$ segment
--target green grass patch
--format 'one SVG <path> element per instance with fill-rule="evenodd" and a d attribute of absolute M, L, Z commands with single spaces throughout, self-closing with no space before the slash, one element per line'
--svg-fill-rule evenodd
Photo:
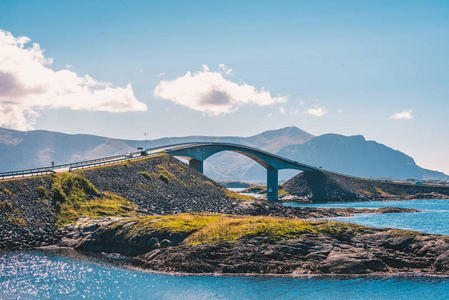
<path fill-rule="evenodd" d="M 367 195 L 371 195 L 373 194 L 365 190 L 361 189 L 360 189 L 356 191 L 358 192 L 358 193 Z"/>
<path fill-rule="evenodd" d="M 218 220 L 221 217 L 217 215 L 199 214 L 186 214 L 163 216 L 139 217 L 131 220 L 137 222 L 126 235 L 127 238 L 138 238 L 144 236 L 150 231 L 163 229 L 169 232 L 178 232 L 191 233 L 200 229 L 213 222 Z"/>
<path fill-rule="evenodd" d="M 42 197 L 46 197 L 47 195 L 47 189 L 43 186 L 38 186 L 40 187 L 36 187 L 35 190 L 41 198 Z"/>
<path fill-rule="evenodd" d="M 282 218 L 268 217 L 222 217 L 217 221 L 208 225 L 189 236 L 186 240 L 186 244 L 201 244 L 216 243 L 226 241 L 236 241 L 242 238 L 249 237 L 266 237 L 271 242 L 283 239 L 290 239 L 305 234 L 334 234 L 341 231 L 341 227 L 340 223 L 333 223 L 322 221 L 318 221 L 312 222 L 286 219 Z M 344 231 L 347 230 L 346 224 L 342 223 L 345 227 Z"/>
<path fill-rule="evenodd" d="M 238 193 L 224 188 L 225 189 L 223 189 L 226 195 L 229 199 L 245 201 L 250 201 L 255 200 L 258 198 L 249 195 L 245 195 L 241 194 Z"/>
<path fill-rule="evenodd" d="M 278 191 L 278 195 L 289 195 L 290 193 L 284 190 L 280 189 Z"/>
<path fill-rule="evenodd" d="M 261 194 L 266 193 L 266 186 L 262 186 L 256 185 L 247 188 L 242 191 L 242 192 L 246 193 L 250 193 Z"/>
<path fill-rule="evenodd" d="M 159 174 L 159 179 L 166 183 L 167 185 L 169 182 L 169 177 L 166 175 L 162 173 Z"/>
<path fill-rule="evenodd" d="M 83 215 L 91 217 L 112 216 L 130 216 L 135 215 L 136 205 L 123 198 L 105 191 L 104 196 L 100 197 L 96 188 L 86 179 L 78 175 L 70 173 L 64 173 L 54 178 L 52 193 L 52 199 L 57 212 L 57 225 L 62 225 L 75 222 Z"/>
<path fill-rule="evenodd" d="M 263 216 L 251 217 L 238 217 L 226 215 L 208 214 L 190 214 L 186 213 L 177 215 L 142 217 L 133 218 L 126 222 L 136 222 L 135 225 L 119 230 L 118 234 L 124 234 L 126 239 L 130 240 L 142 238 L 150 232 L 156 230 L 165 230 L 169 232 L 182 232 L 188 235 L 184 242 L 190 245 L 215 243 L 227 241 L 235 241 L 247 237 L 257 237 L 255 236 L 267 237 L 269 241 L 275 241 L 288 238 L 293 238 L 305 234 L 335 234 L 344 232 L 349 229 L 351 229 L 356 232 L 362 232 L 366 227 L 347 223 L 320 221 L 305 221 Z M 122 222 L 111 225 L 111 229 L 124 223 Z"/>
<path fill-rule="evenodd" d="M 149 180 L 153 179 L 152 178 L 150 174 L 146 172 L 139 172 L 143 177 Z"/>

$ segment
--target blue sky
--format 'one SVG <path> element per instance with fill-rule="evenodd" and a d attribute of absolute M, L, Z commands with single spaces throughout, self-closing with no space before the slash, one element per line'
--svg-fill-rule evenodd
<path fill-rule="evenodd" d="M 265 130 L 296 126 L 313 134 L 336 133 L 347 135 L 360 134 L 411 155 L 419 165 L 449 173 L 448 142 L 449 80 L 449 1 L 151 1 L 1 1 L 0 6 L 0 28 L 15 37 L 25 36 L 45 50 L 44 55 L 54 61 L 44 67 L 55 71 L 68 70 L 82 78 L 87 75 L 102 83 L 97 87 L 87 86 L 89 93 L 80 95 L 84 100 L 68 99 L 63 105 L 48 98 L 44 104 L 26 102 L 23 98 L 13 100 L 22 105 L 22 113 L 31 107 L 35 121 L 30 123 L 29 115 L 23 115 L 27 128 L 42 129 L 74 133 L 88 133 L 128 139 L 142 139 L 145 130 L 151 138 L 192 135 L 253 135 Z M 193 99 L 211 77 L 211 86 L 217 86 L 226 94 L 206 93 L 215 97 Z M 108 97 L 115 97 L 111 92 L 124 94 L 129 101 L 111 104 Z M 94 96 L 94 89 L 106 89 L 104 82 L 110 83 L 111 93 Z M 15 120 L 1 126 L 23 129 Z M 211 107 L 211 101 L 225 101 L 230 106 L 217 105 Z M 255 89 L 248 94 L 243 88 L 245 84 Z M 72 88 L 77 91 L 86 90 L 84 85 Z M 161 92 L 155 96 L 156 86 Z M 181 89 L 181 78 L 186 82 Z M 132 90 L 126 88 L 129 82 Z"/>

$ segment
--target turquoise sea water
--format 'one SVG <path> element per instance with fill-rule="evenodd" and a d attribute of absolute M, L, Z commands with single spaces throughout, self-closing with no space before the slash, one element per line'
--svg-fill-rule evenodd
<path fill-rule="evenodd" d="M 449 299 L 449 278 L 428 277 L 346 278 L 298 278 L 264 277 L 189 276 L 178 276 L 147 273 L 105 262 L 101 259 L 97 259 L 80 255 L 57 255 L 39 251 L 0 252 L 0 299 L 347 299 Z M 368 225 L 382 227 L 386 226 L 420 230 L 428 232 L 449 234 L 446 224 L 449 219 L 449 200 L 420 200 L 405 202 L 381 202 L 338 204 L 338 206 L 367 207 L 397 206 L 423 209 L 423 213 L 376 215 L 364 215 L 346 220 Z M 319 206 L 337 207 L 336 204 Z"/>
<path fill-rule="evenodd" d="M 365 202 L 336 203 L 328 204 L 294 204 L 296 203 L 284 204 L 289 206 L 330 207 L 334 208 L 339 207 L 368 208 L 392 207 L 411 208 L 420 210 L 422 212 L 416 213 L 377 214 L 361 214 L 354 217 L 334 218 L 334 220 L 355 223 L 362 225 L 381 228 L 388 227 L 419 231 L 436 234 L 449 235 L 449 200 L 446 199 L 442 200 L 423 200 L 401 201 Z"/>

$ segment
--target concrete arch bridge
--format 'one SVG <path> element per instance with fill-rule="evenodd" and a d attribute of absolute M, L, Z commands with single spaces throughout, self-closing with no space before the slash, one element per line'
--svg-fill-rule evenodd
<path fill-rule="evenodd" d="M 147 149 L 148 153 L 160 152 L 162 151 L 176 157 L 179 157 L 188 160 L 190 166 L 203 174 L 203 162 L 209 157 L 219 152 L 226 151 L 230 151 L 242 154 L 252 159 L 267 169 L 267 196 L 268 200 L 278 200 L 278 170 L 287 169 L 292 169 L 310 172 L 316 172 L 318 168 L 304 164 L 261 150 L 255 148 L 237 144 L 225 143 L 187 143 L 171 145 L 152 149 Z"/>

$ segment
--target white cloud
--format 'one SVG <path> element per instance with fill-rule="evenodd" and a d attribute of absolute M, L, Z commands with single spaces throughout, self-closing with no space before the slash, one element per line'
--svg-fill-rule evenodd
<path fill-rule="evenodd" d="M 154 91 L 154 95 L 173 102 L 177 104 L 185 106 L 193 110 L 199 111 L 209 115 L 215 115 L 226 114 L 237 110 L 241 105 L 248 104 L 252 104 L 264 106 L 287 101 L 285 97 L 272 97 L 270 93 L 263 88 L 259 90 L 253 86 L 244 83 L 238 84 L 224 78 L 221 72 L 212 72 L 207 65 L 202 65 L 202 71 L 195 73 L 188 72 L 184 75 L 173 80 L 163 80 L 159 82 Z"/>
<path fill-rule="evenodd" d="M 274 114 L 270 113 L 266 115 L 269 117 L 272 117 L 273 115 Z"/>
<path fill-rule="evenodd" d="M 344 111 L 342 109 L 338 109 L 338 113 L 340 114 Z"/>
<path fill-rule="evenodd" d="M 69 69 L 56 71 L 49 68 L 53 59 L 44 57 L 44 52 L 37 43 L 33 43 L 31 47 L 25 47 L 31 40 L 27 37 L 15 37 L 10 33 L 0 29 L 0 126 L 22 130 L 32 129 L 35 119 L 44 108 L 68 108 L 74 110 L 82 110 L 116 112 L 135 111 L 143 111 L 147 109 L 146 105 L 136 99 L 130 84 L 125 87 L 112 87 L 111 83 L 97 81 L 88 75 L 80 76 Z"/>
<path fill-rule="evenodd" d="M 157 76 L 155 77 L 160 78 L 166 75 L 166 73 L 164 72 L 162 72 L 155 75 Z"/>
<path fill-rule="evenodd" d="M 227 75 L 232 75 L 232 68 L 228 68 L 225 64 L 219 64 L 219 68 L 223 70 L 226 76 Z"/>
<path fill-rule="evenodd" d="M 395 115 L 390 116 L 390 119 L 405 119 L 410 120 L 408 119 L 412 119 L 415 117 L 412 114 L 413 111 L 411 109 L 407 111 L 405 110 L 402 111 L 402 112 L 394 114 Z"/>
<path fill-rule="evenodd" d="M 325 108 L 318 105 L 313 105 L 315 106 L 304 111 L 305 114 L 307 114 L 315 116 L 320 117 L 326 114 L 327 114 L 327 112 Z"/>
<path fill-rule="evenodd" d="M 285 109 L 282 105 L 279 109 L 280 113 L 284 114 L 285 113 Z"/>

